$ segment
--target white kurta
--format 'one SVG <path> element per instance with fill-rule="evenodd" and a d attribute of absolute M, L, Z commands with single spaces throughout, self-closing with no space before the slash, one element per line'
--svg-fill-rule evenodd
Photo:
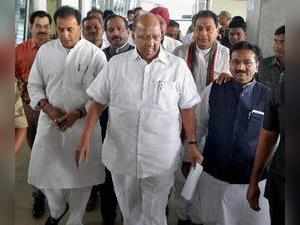
<path fill-rule="evenodd" d="M 181 59 L 169 53 L 161 48 L 158 57 L 148 64 L 139 56 L 136 49 L 123 53 L 112 58 L 106 66 L 87 90 L 88 94 L 97 102 L 109 105 L 109 119 L 107 133 L 103 149 L 103 162 L 112 173 L 128 175 L 140 178 L 159 175 L 176 170 L 181 144 L 180 136 L 181 128 L 181 122 L 180 109 L 191 108 L 201 101 L 197 91 L 193 78 L 185 62 Z"/>
<path fill-rule="evenodd" d="M 177 40 L 167 36 L 164 36 L 164 39 L 162 45 L 165 50 L 171 53 L 179 46 L 183 45 L 182 44 L 181 42 Z"/>
<path fill-rule="evenodd" d="M 98 122 L 92 138 L 91 147 L 91 154 L 88 162 L 83 162 L 78 169 L 75 162 L 75 151 L 79 145 L 81 136 L 85 122 L 85 118 L 80 119 L 75 122 L 72 127 L 63 132 L 59 130 L 45 113 L 41 112 L 38 123 L 38 127 L 36 136 L 32 151 L 29 169 L 29 175 L 28 182 L 33 185 L 39 188 L 80 188 L 95 185 L 103 182 L 105 177 L 104 172 L 104 167 L 101 161 L 101 130 Z M 87 105 L 89 98 L 86 93 L 86 89 L 103 67 L 106 62 L 106 58 L 103 52 L 95 46 L 86 40 L 82 39 L 68 53 L 59 40 L 50 41 L 42 46 L 38 52 L 32 67 L 29 78 L 28 87 L 32 107 L 36 108 L 39 101 L 44 98 L 48 98 L 50 103 L 67 111 L 71 111 Z"/>
<path fill-rule="evenodd" d="M 205 89 L 206 85 L 207 73 L 207 63 L 203 55 L 201 54 L 199 49 L 197 47 L 196 52 L 196 58 L 194 67 L 192 73 L 195 79 L 196 84 L 199 92 L 201 95 L 201 92 Z M 217 45 L 217 49 L 214 68 L 215 78 L 216 78 L 222 73 L 229 73 L 230 75 L 229 64 L 230 56 L 228 48 L 222 45 L 218 42 Z M 181 57 L 185 60 L 187 60 L 188 54 L 189 44 L 185 44 L 180 46 L 175 49 L 173 53 L 177 56 Z"/>

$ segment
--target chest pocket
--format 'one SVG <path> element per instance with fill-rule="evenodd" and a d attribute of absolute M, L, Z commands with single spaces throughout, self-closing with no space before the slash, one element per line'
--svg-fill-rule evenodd
<path fill-rule="evenodd" d="M 253 139 L 258 138 L 260 131 L 263 125 L 264 113 L 265 112 L 257 110 L 253 110 L 249 112 L 248 120 L 249 118 L 248 127 L 248 136 L 250 140 Z"/>
<path fill-rule="evenodd" d="M 152 101 L 153 104 L 163 109 L 177 108 L 178 107 L 179 95 L 179 90 L 176 82 L 172 81 L 156 80 L 152 80 L 150 86 L 151 90 L 150 92 L 154 93 L 151 95 Z"/>

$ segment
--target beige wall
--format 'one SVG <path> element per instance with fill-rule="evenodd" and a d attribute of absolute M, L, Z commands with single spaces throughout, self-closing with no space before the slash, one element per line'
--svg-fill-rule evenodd
<path fill-rule="evenodd" d="M 218 14 L 219 14 L 220 11 L 225 10 L 229 11 L 232 15 L 233 16 L 241 16 L 246 19 L 247 9 L 247 0 L 211 0 L 211 10 Z"/>

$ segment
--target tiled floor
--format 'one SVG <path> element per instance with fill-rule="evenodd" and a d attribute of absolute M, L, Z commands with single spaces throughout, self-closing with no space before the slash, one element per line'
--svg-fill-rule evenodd
<path fill-rule="evenodd" d="M 32 218 L 31 211 L 31 188 L 29 184 L 28 186 L 27 180 L 27 176 L 28 164 L 30 155 L 30 151 L 26 145 L 24 148 L 16 158 L 15 183 L 15 213 L 14 218 L 15 220 L 14 225 L 44 225 L 47 215 L 44 216 L 44 218 L 37 220 Z M 84 218 L 84 225 L 102 225 L 101 220 L 101 214 L 99 208 L 94 211 L 87 213 Z M 172 207 L 172 202 L 171 200 L 170 207 L 169 225 L 175 225 L 176 219 L 174 215 L 174 211 Z M 121 225 L 120 218 L 115 225 Z M 65 223 L 61 223 L 61 225 Z"/>

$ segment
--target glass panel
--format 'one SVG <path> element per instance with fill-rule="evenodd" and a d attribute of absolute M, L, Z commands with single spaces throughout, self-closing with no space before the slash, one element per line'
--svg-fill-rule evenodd
<path fill-rule="evenodd" d="M 26 18 L 27 14 L 26 5 L 26 0 L 16 0 L 16 6 L 15 10 L 16 14 L 15 24 L 16 36 L 16 43 L 18 44 L 22 42 L 25 38 L 26 32 L 25 33 L 26 25 Z"/>

